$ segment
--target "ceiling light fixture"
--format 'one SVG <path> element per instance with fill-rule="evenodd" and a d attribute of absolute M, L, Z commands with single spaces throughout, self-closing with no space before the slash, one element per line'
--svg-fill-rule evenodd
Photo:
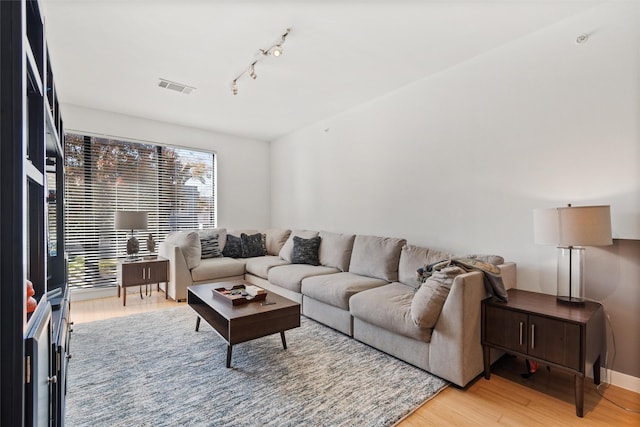
<path fill-rule="evenodd" d="M 258 77 L 257 76 L 255 72 L 255 68 L 254 67 L 257 61 L 255 61 L 249 66 L 248 73 L 249 77 L 254 80 Z"/>
<path fill-rule="evenodd" d="M 280 40 L 272 46 L 266 49 L 259 49 L 259 54 L 261 57 L 268 56 L 280 57 L 283 53 L 282 45 L 286 42 L 286 38 L 289 34 L 291 30 L 288 28 L 281 36 Z M 243 74 L 247 74 L 251 79 L 255 80 L 257 77 L 255 70 L 255 65 L 260 59 L 260 57 L 251 63 L 248 68 L 237 76 L 232 82 L 231 89 L 233 94 L 237 95 L 238 91 L 237 82 Z"/>

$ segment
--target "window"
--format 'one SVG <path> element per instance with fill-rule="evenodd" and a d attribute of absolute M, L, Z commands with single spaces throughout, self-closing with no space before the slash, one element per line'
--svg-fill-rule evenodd
<path fill-rule="evenodd" d="M 131 233 L 114 230 L 114 214 L 116 209 L 148 211 L 148 231 L 133 231 L 140 242 L 140 255 L 148 255 L 145 242 L 150 233 L 156 242 L 163 241 L 169 232 L 182 229 L 215 228 L 215 157 L 213 153 L 175 147 L 164 146 L 73 134 L 65 134 L 65 244 L 68 255 L 68 281 L 70 286 L 77 287 L 111 286 L 115 284 L 117 258 L 126 256 L 126 242 Z"/>

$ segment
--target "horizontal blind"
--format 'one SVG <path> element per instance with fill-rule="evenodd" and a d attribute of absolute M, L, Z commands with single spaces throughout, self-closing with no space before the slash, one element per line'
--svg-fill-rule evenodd
<path fill-rule="evenodd" d="M 74 134 L 65 134 L 65 244 L 68 254 L 68 282 L 71 287 L 89 287 L 114 286 L 117 260 L 126 256 L 126 242 L 131 236 L 131 231 L 114 230 L 114 215 L 116 210 L 138 210 L 148 212 L 148 229 L 133 231 L 140 244 L 140 255 L 149 255 L 146 242 L 150 234 L 157 243 L 164 240 L 171 231 L 184 229 L 210 228 L 215 226 L 215 159 L 213 153 L 181 148 Z"/>

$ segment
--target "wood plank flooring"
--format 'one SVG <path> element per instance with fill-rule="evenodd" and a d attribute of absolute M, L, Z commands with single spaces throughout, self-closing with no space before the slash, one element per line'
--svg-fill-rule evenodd
<path fill-rule="evenodd" d="M 504 357 L 493 366 L 490 381 L 480 377 L 464 389 L 448 387 L 399 423 L 398 427 L 439 426 L 469 426 L 473 425 L 488 426 L 640 426 L 640 415 L 625 411 L 598 395 L 591 379 L 585 380 L 585 393 L 584 418 L 575 416 L 573 376 L 552 369 L 549 373 L 544 366 L 540 366 L 538 372 L 530 379 L 524 379 L 519 375 L 525 371 L 524 360 L 516 358 Z M 71 318 L 75 324 L 180 306 L 185 304 L 165 299 L 165 293 L 154 291 L 151 296 L 140 299 L 137 288 L 130 288 L 127 297 L 127 307 L 122 307 L 122 298 L 113 297 L 82 301 L 72 301 Z M 624 406 L 640 411 L 640 394 L 610 385 L 604 392 L 605 396 Z"/>

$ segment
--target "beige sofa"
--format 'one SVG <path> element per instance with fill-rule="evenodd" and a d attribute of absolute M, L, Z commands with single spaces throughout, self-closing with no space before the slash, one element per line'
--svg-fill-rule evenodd
<path fill-rule="evenodd" d="M 425 289 L 416 276 L 416 270 L 425 265 L 451 257 L 451 254 L 411 245 L 399 238 L 343 234 L 323 231 L 264 229 L 266 255 L 243 258 L 222 257 L 197 260 L 196 237 L 203 232 L 190 235 L 192 247 L 179 239 L 159 244 L 159 254 L 170 260 L 169 297 L 179 300 L 186 299 L 186 288 L 192 284 L 242 279 L 302 303 L 302 314 L 462 387 L 484 371 L 480 339 L 480 317 L 481 301 L 489 295 L 481 271 L 472 271 L 459 274 L 450 281 L 448 292 L 431 328 L 418 327 L 412 315 L 412 303 Z M 293 242 L 301 238 L 306 242 L 315 237 L 320 237 L 317 265 L 292 263 Z M 516 287 L 516 267 L 514 263 L 501 263 L 499 267 L 506 288 Z M 227 232 L 223 228 L 206 232 L 220 234 L 220 246 L 224 247 Z M 247 235 L 257 230 L 242 230 Z M 227 233 L 239 236 L 241 231 Z"/>

